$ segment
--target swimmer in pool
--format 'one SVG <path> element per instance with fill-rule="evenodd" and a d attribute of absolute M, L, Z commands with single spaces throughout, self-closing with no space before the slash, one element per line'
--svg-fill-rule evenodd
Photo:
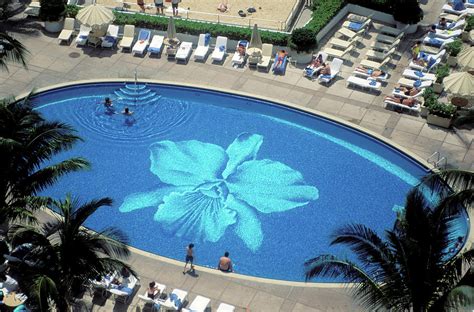
<path fill-rule="evenodd" d="M 106 97 L 104 101 L 104 105 L 106 108 L 110 108 L 114 105 L 113 104 L 110 98 L 108 97 Z"/>
<path fill-rule="evenodd" d="M 126 108 L 122 111 L 122 114 L 127 116 L 131 116 L 133 113 L 134 112 L 130 111 L 128 107 L 124 107 Z"/>

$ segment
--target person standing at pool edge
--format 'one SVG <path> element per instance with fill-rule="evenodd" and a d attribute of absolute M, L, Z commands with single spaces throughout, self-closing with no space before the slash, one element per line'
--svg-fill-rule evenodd
<path fill-rule="evenodd" d="M 225 251 L 224 256 L 220 258 L 217 268 L 222 271 L 225 272 L 233 272 L 233 268 L 231 259 L 229 257 L 229 252 Z"/>
<path fill-rule="evenodd" d="M 181 3 L 181 0 L 172 0 L 171 2 L 172 4 L 173 16 L 178 16 L 178 6 L 180 1 Z"/>
<path fill-rule="evenodd" d="M 185 265 L 183 270 L 183 274 L 186 274 L 186 268 L 189 261 L 190 263 L 190 269 L 193 273 L 195 271 L 194 268 L 193 262 L 194 260 L 194 254 L 193 250 L 194 244 L 190 243 L 186 248 L 186 252 Z"/>

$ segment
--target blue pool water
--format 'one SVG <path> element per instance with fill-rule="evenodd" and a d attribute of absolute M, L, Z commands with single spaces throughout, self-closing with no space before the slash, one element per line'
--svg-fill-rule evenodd
<path fill-rule="evenodd" d="M 229 251 L 238 273 L 276 279 L 303 281 L 303 261 L 322 253 L 344 253 L 339 247 L 329 246 L 330 236 L 336 228 L 351 222 L 365 224 L 380 233 L 393 226 L 396 215 L 394 207 L 404 205 L 405 195 L 428 170 L 391 147 L 364 134 L 328 120 L 260 100 L 198 89 L 152 84 L 127 85 L 120 83 L 82 85 L 49 91 L 35 98 L 36 105 L 47 118 L 60 120 L 73 126 L 84 140 L 72 150 L 60 155 L 56 161 L 74 156 L 85 156 L 92 164 L 92 170 L 68 175 L 47 191 L 48 195 L 62 199 L 67 192 L 78 196 L 82 201 L 108 196 L 114 199 L 113 207 L 99 210 L 86 225 L 94 230 L 115 225 L 127 233 L 134 247 L 175 259 L 184 260 L 185 245 L 195 243 L 196 264 L 214 267 L 224 251 Z M 105 97 L 111 97 L 117 113 L 108 112 L 101 103 Z M 126 105 L 134 112 L 131 117 L 118 114 Z"/>

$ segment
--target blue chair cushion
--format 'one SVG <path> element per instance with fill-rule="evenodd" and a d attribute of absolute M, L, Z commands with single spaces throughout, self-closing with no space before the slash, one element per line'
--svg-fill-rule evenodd
<path fill-rule="evenodd" d="M 362 23 L 352 22 L 350 22 L 348 28 L 355 31 L 359 31 L 362 27 Z"/>
<path fill-rule="evenodd" d="M 413 85 L 414 87 L 419 88 L 417 87 L 421 86 L 422 81 L 420 80 L 416 80 Z"/>
<path fill-rule="evenodd" d="M 332 79 L 332 76 L 330 75 L 321 75 L 321 78 L 328 79 Z"/>
<path fill-rule="evenodd" d="M 428 62 L 427 67 L 430 68 L 436 63 L 436 59 L 432 58 L 430 58 Z"/>
<path fill-rule="evenodd" d="M 204 45 L 207 46 L 209 45 L 211 37 L 211 34 L 210 33 L 206 33 L 205 36 Z"/>
<path fill-rule="evenodd" d="M 415 71 L 414 74 L 419 77 L 423 77 L 425 75 L 420 71 Z"/>
<path fill-rule="evenodd" d="M 376 81 L 374 80 L 370 80 L 369 85 L 374 86 L 376 85 Z"/>
<path fill-rule="evenodd" d="M 226 46 L 223 45 L 219 46 L 219 50 L 220 52 L 224 52 L 225 51 L 225 47 Z"/>
<path fill-rule="evenodd" d="M 444 42 L 436 38 L 430 38 L 429 41 L 430 44 L 437 46 L 441 46 L 443 43 Z"/>

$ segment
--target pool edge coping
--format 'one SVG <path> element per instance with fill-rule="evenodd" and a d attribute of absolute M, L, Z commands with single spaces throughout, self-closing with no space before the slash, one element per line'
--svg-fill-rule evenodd
<path fill-rule="evenodd" d="M 283 100 L 265 96 L 255 95 L 250 93 L 234 90 L 217 87 L 188 83 L 175 82 L 167 80 L 147 79 L 139 79 L 138 82 L 143 83 L 154 83 L 171 86 L 187 87 L 219 92 L 262 100 L 317 116 L 338 123 L 366 134 L 405 154 L 422 165 L 429 171 L 435 170 L 432 165 L 417 155 L 389 139 L 381 135 L 370 130 L 345 120 L 339 117 Z M 195 265 L 201 271 L 222 277 L 283 286 L 317 288 L 347 288 L 350 283 L 301 282 L 274 279 L 241 274 L 237 273 L 223 273 L 216 269 Z M 28 96 L 61 88 L 84 84 L 101 83 L 135 82 L 134 78 L 102 78 L 100 79 L 89 79 L 65 82 L 35 89 L 34 92 L 25 92 L 15 97 L 15 100 L 18 101 Z M 130 251 L 137 254 L 170 264 L 183 267 L 184 262 L 142 250 L 129 245 Z M 56 214 L 52 210 L 47 209 L 48 213 Z"/>

